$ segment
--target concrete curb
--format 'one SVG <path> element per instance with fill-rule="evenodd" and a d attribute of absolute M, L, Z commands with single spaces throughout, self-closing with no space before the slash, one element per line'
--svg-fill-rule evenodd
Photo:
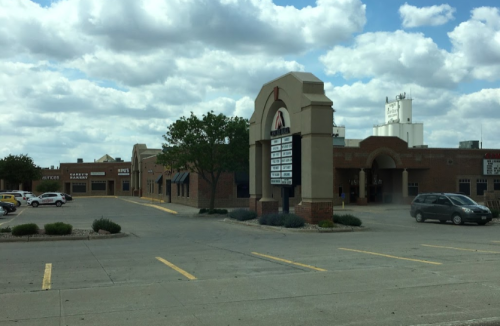
<path fill-rule="evenodd" d="M 126 233 L 119 233 L 117 234 L 98 235 L 78 236 L 59 236 L 37 237 L 30 237 L 32 236 L 24 237 L 0 238 L 0 243 L 5 242 L 30 242 L 49 241 L 53 241 L 76 240 L 95 240 L 117 238 L 122 238 L 130 235 Z"/>
<path fill-rule="evenodd" d="M 355 229 L 351 227 L 343 228 L 329 228 L 307 229 L 300 229 L 280 227 L 271 226 L 255 224 L 242 221 L 243 222 L 233 220 L 228 218 L 226 218 L 220 221 L 226 223 L 243 225 L 252 227 L 256 227 L 261 229 L 273 231 L 287 231 L 292 232 L 323 233 L 330 233 L 347 232 L 364 231 L 368 228 L 359 229 Z"/>

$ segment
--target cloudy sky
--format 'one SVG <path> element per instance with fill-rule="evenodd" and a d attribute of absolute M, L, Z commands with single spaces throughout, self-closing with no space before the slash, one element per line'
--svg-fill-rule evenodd
<path fill-rule="evenodd" d="M 0 156 L 29 154 L 42 168 L 82 158 L 88 162 L 107 154 L 130 161 L 133 143 L 144 143 L 151 148 L 160 148 L 168 125 L 191 111 L 200 115 L 210 110 L 250 118 L 254 101 L 262 85 L 290 71 L 311 72 L 325 82 L 326 93 L 334 101 L 335 123 L 346 126 L 346 137 L 362 139 L 371 135 L 373 125 L 384 123 L 385 96 L 392 99 L 399 93 L 411 93 L 413 100 L 413 121 L 424 123 L 424 143 L 432 147 L 457 147 L 461 140 L 483 140 L 483 148 L 500 148 L 500 7 L 497 0 L 454 1 L 420 0 L 410 1 L 386 0 L 175 0 L 0 0 L 0 136 Z"/>

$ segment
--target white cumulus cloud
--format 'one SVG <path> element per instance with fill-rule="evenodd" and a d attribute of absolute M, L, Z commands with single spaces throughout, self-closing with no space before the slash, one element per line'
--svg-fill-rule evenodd
<path fill-rule="evenodd" d="M 423 26 L 436 26 L 445 24 L 449 21 L 454 19 L 453 15 L 456 9 L 447 4 L 428 6 L 430 7 L 420 7 L 413 6 L 406 3 L 399 8 L 399 13 L 402 20 L 402 26 L 405 28 L 411 28 Z"/>

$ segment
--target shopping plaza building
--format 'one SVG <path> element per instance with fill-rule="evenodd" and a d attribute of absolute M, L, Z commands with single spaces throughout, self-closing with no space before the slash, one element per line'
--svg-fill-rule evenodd
<path fill-rule="evenodd" d="M 345 139 L 345 127 L 335 125 L 333 103 L 325 94 L 323 82 L 312 74 L 291 72 L 264 85 L 255 102 L 255 111 L 250 120 L 250 152 L 249 173 L 225 173 L 219 181 L 216 198 L 216 207 L 247 207 L 260 213 L 277 210 L 285 193 L 295 211 L 321 215 L 323 210 L 330 214 L 333 204 L 409 203 L 420 192 L 461 192 L 478 201 L 483 201 L 486 194 L 500 198 L 500 149 L 483 149 L 478 141 L 457 142 L 457 148 L 429 148 L 423 142 L 423 123 L 414 123 L 412 116 L 412 99 L 403 94 L 385 102 L 385 124 L 373 126 L 373 136 L 360 140 Z M 162 149 L 150 149 L 144 144 L 132 145 L 130 162 L 106 155 L 93 162 L 84 162 L 80 158 L 73 163 L 62 163 L 56 168 L 43 169 L 43 179 L 60 180 L 63 191 L 76 196 L 139 196 L 201 208 L 208 207 L 210 195 L 208 185 L 195 173 L 187 171 L 175 171 L 156 163 L 156 156 Z M 40 181 L 34 181 L 32 185 L 33 190 Z"/>

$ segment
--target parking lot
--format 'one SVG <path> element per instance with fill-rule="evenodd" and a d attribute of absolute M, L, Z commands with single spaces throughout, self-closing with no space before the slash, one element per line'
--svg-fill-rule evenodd
<path fill-rule="evenodd" d="M 1 227 L 33 222 L 39 225 L 60 221 L 72 224 L 75 229 L 90 229 L 93 220 L 102 217 L 109 218 L 120 225 L 128 237 L 116 239 L 1 243 L 0 325 L 14 322 L 18 325 L 357 325 L 416 325 L 449 323 L 487 325 L 500 325 L 500 224 L 490 223 L 486 226 L 441 224 L 437 222 L 416 223 L 409 215 L 409 208 L 385 206 L 353 208 L 347 212 L 360 218 L 368 229 L 360 232 L 326 233 L 294 232 L 286 230 L 268 230 L 225 222 L 222 217 L 197 217 L 194 209 L 179 210 L 168 204 L 153 205 L 149 202 L 128 197 L 111 198 L 78 198 L 62 207 L 46 206 L 36 208 L 22 207 L 16 212 L 0 219 Z"/>

